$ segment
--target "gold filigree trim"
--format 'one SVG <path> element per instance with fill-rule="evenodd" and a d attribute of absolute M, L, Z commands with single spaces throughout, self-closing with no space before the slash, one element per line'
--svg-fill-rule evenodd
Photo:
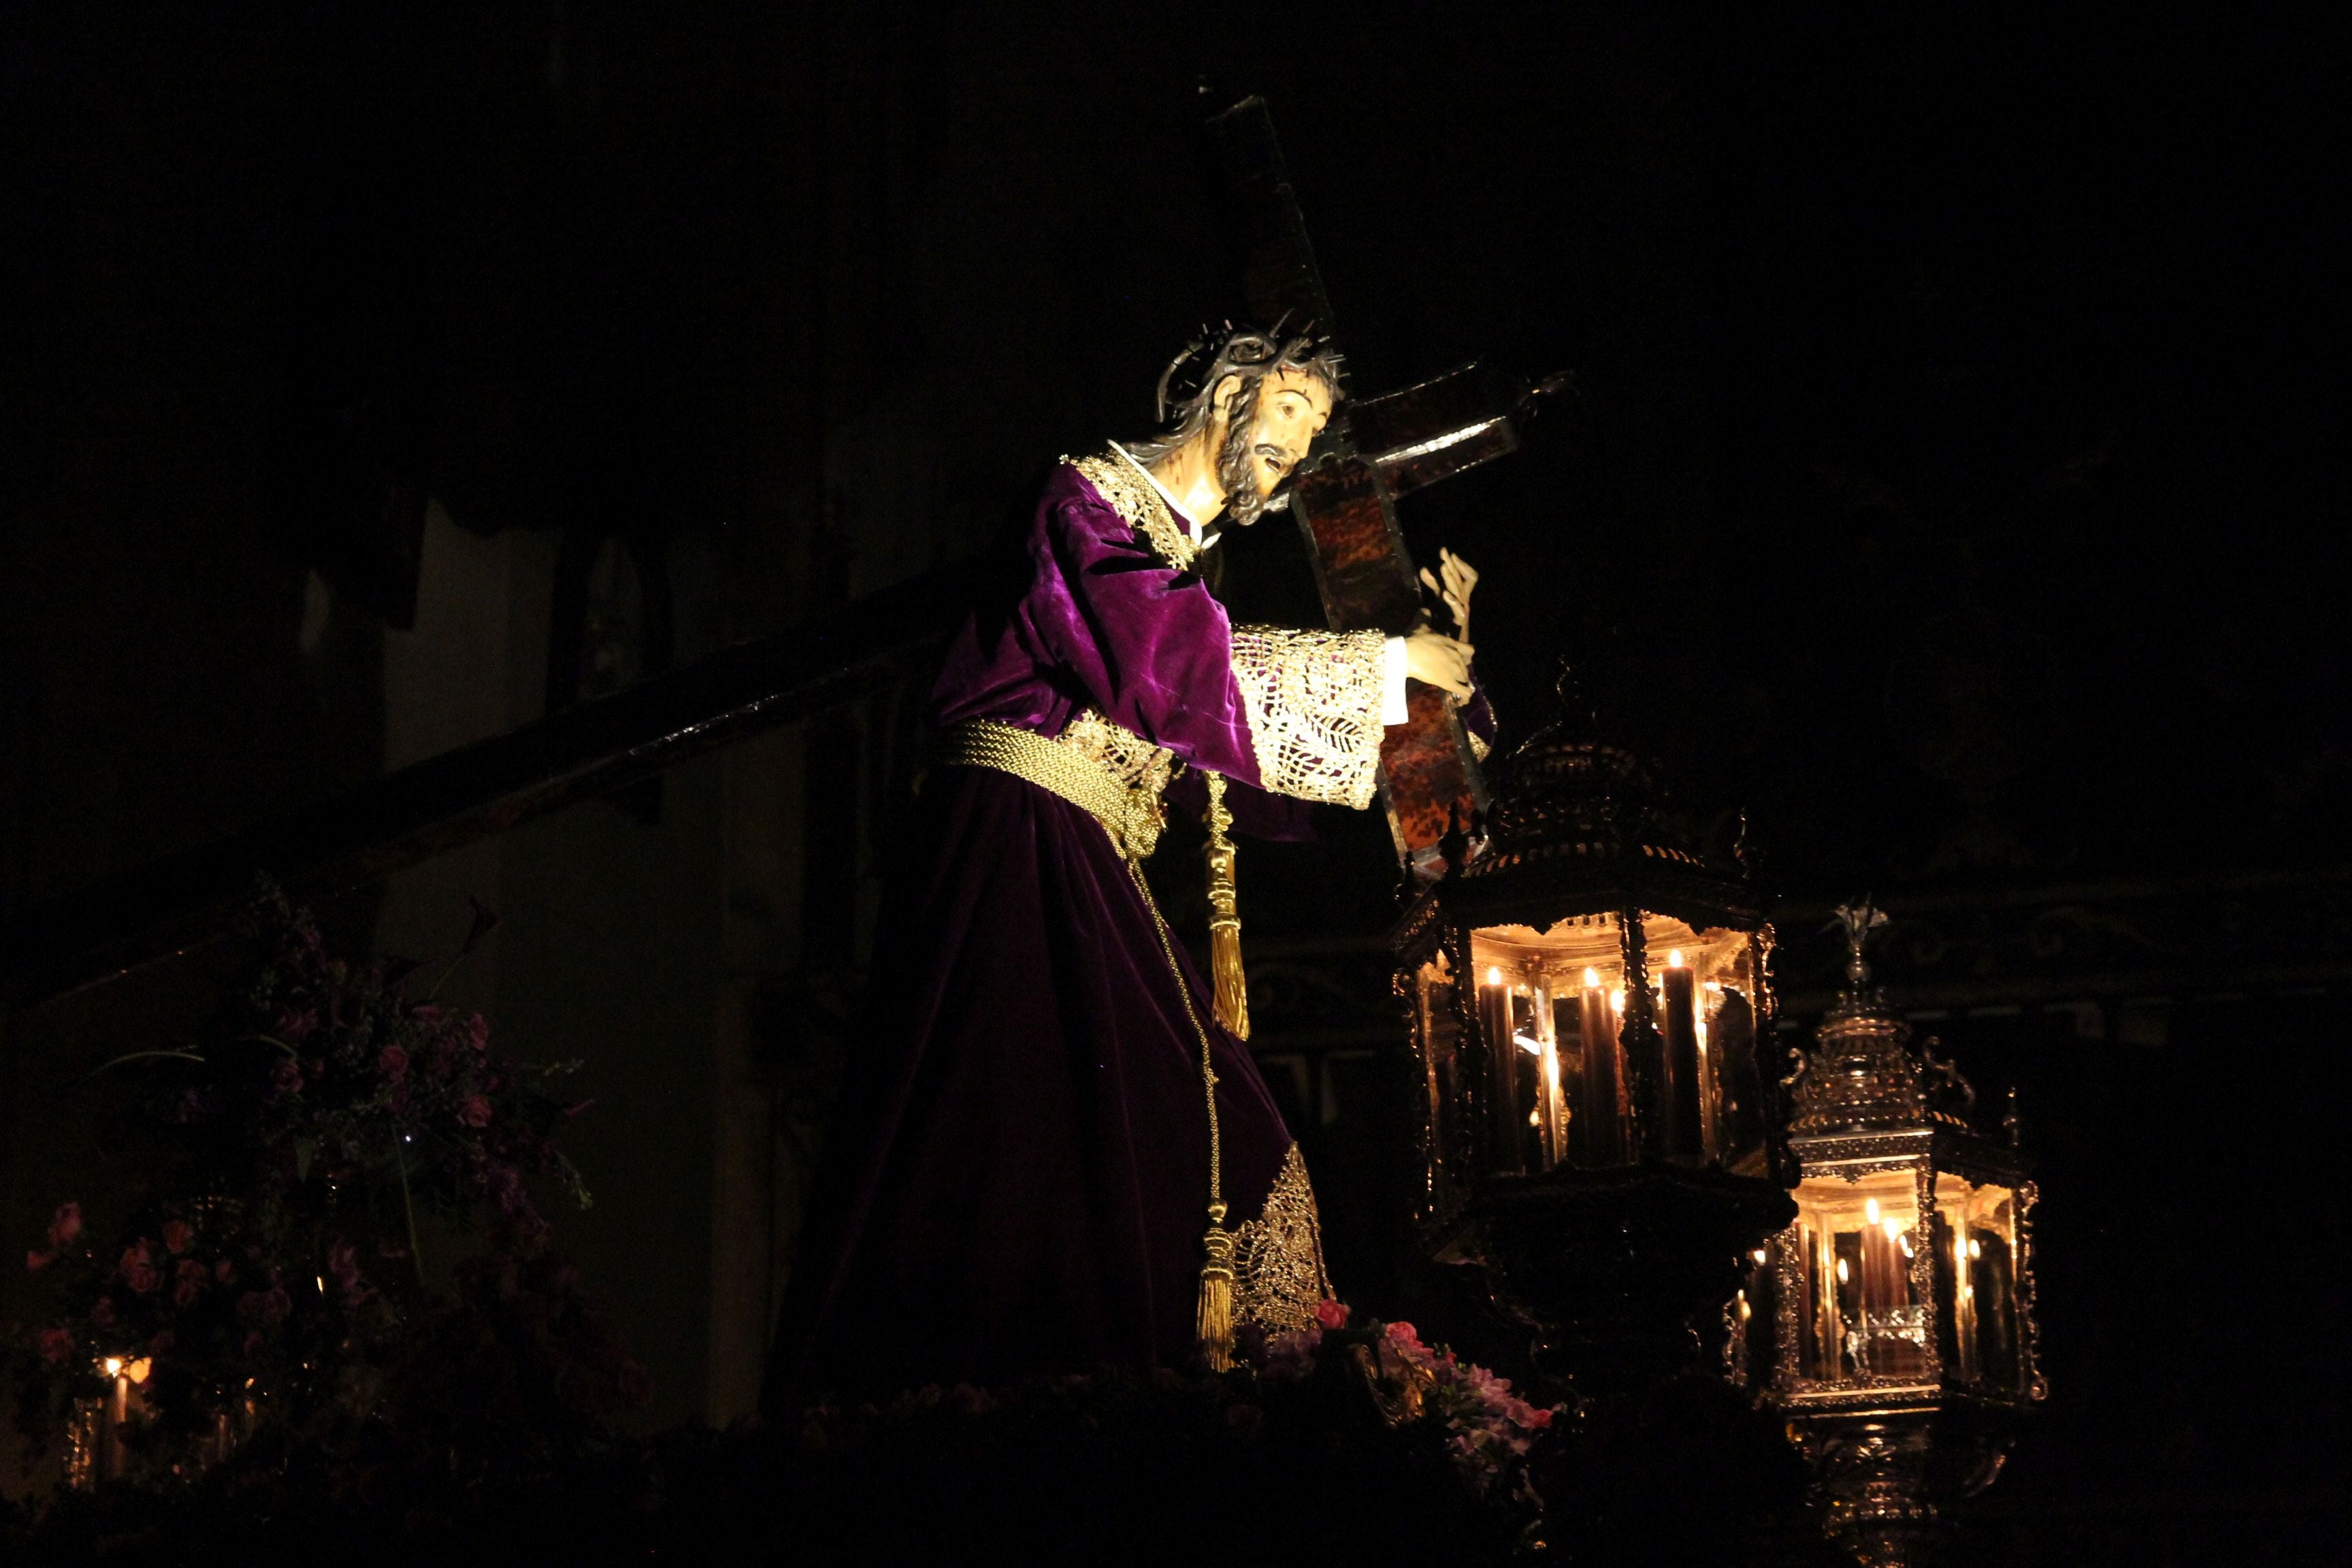
<path fill-rule="evenodd" d="M 1145 790 L 1156 798 L 1164 791 L 1177 766 L 1171 752 L 1119 726 L 1097 710 L 1084 710 L 1069 721 L 1055 743 L 1073 749 L 1107 771 L 1130 790 Z"/>
<path fill-rule="evenodd" d="M 1317 1306 L 1330 1294 L 1321 1246 L 1316 1202 L 1300 1150 L 1294 1142 L 1266 1198 L 1261 1216 L 1240 1226 L 1234 1234 L 1235 1318 L 1276 1331 L 1302 1330 L 1314 1325 Z"/>
<path fill-rule="evenodd" d="M 1076 458 L 1063 457 L 1132 528 L 1136 530 L 1165 563 L 1179 571 L 1191 569 L 1199 552 L 1186 531 L 1151 483 L 1131 462 L 1112 452 Z"/>
<path fill-rule="evenodd" d="M 1261 626 L 1234 627 L 1232 637 L 1232 666 L 1245 707 L 1263 788 L 1280 795 L 1361 809 L 1370 804 L 1376 782 L 1383 729 L 1381 719 L 1385 684 L 1384 637 L 1377 631 L 1326 632 Z"/>

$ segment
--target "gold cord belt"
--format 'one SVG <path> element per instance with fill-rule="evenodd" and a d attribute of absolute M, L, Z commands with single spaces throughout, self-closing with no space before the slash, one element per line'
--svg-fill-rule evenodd
<path fill-rule="evenodd" d="M 982 720 L 957 724 L 942 733 L 937 760 L 942 764 L 984 767 L 1012 774 L 1069 801 L 1099 820 L 1122 855 L 1133 860 L 1150 855 L 1165 821 L 1160 789 L 1150 784 L 1130 785 L 1098 761 L 1072 746 L 1005 723 Z"/>

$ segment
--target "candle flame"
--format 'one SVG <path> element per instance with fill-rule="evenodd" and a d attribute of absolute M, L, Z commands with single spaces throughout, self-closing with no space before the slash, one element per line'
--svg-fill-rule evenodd
<path fill-rule="evenodd" d="M 1971 1259 L 1978 1259 L 1981 1258 L 1981 1249 L 1980 1243 L 1973 1238 L 1968 1242 L 1967 1248 L 1968 1257 Z"/>
<path fill-rule="evenodd" d="M 1902 1235 L 1902 1225 L 1896 1217 L 1889 1216 L 1883 1222 L 1883 1228 L 1889 1241 L 1894 1242 L 1898 1241 Z"/>
<path fill-rule="evenodd" d="M 1849 1268 L 1846 1259 L 1842 1257 L 1836 1260 L 1835 1270 L 1837 1279 L 1841 1284 L 1849 1282 L 1850 1279 Z"/>
<path fill-rule="evenodd" d="M 1865 1221 L 1874 1226 L 1881 1221 L 1881 1208 L 1876 1199 L 1873 1198 L 1865 1201 Z"/>
<path fill-rule="evenodd" d="M 1584 971 L 1584 986 L 1589 989 L 1598 989 L 1601 984 L 1599 971 L 1593 967 L 1587 967 Z"/>
<path fill-rule="evenodd" d="M 1681 968 L 1685 966 L 1683 951 L 1679 950 L 1671 950 L 1668 960 L 1669 967 L 1675 968 Z"/>
<path fill-rule="evenodd" d="M 144 1384 L 152 1371 L 152 1361 L 148 1358 L 143 1357 L 129 1363 L 123 1371 L 133 1384 Z"/>
<path fill-rule="evenodd" d="M 123 1361 L 118 1357 L 108 1357 L 103 1363 L 103 1367 L 107 1375 L 110 1377 L 121 1375 L 123 1366 Z"/>
<path fill-rule="evenodd" d="M 1752 1254 L 1753 1260 L 1759 1265 L 1764 1264 L 1768 1258 L 1767 1249 L 1758 1248 Z"/>
<path fill-rule="evenodd" d="M 1622 1013 L 1624 1007 L 1625 1000 L 1625 992 L 1621 989 L 1611 992 L 1610 1002 L 1612 1009 L 1616 1012 Z"/>
<path fill-rule="evenodd" d="M 1499 967 L 1491 965 L 1487 972 L 1486 983 L 1490 985 L 1499 986 L 1502 983 L 1502 975 Z"/>

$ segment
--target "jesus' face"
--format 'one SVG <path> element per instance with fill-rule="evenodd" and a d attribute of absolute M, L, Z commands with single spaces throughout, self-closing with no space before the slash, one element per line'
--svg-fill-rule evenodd
<path fill-rule="evenodd" d="M 1274 490 L 1307 456 L 1314 439 L 1327 426 L 1334 405 L 1330 389 L 1318 376 L 1286 370 L 1271 373 L 1262 380 L 1245 427 L 1236 433 L 1223 411 L 1231 403 L 1221 397 L 1219 414 L 1211 435 L 1219 456 L 1218 473 L 1234 520 L 1245 525 L 1255 521 Z"/>

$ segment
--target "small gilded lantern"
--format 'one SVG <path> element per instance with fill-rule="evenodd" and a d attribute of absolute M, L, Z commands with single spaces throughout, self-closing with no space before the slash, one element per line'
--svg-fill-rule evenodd
<path fill-rule="evenodd" d="M 1863 947 L 1886 916 L 1864 903 L 1839 910 L 1849 944 L 1848 987 L 1790 1077 L 1790 1153 L 1799 1165 L 1798 1220 L 1774 1240 L 1734 1309 L 1746 1329 L 1740 1349 L 1814 1466 L 1832 1530 L 1867 1563 L 1906 1562 L 1953 1500 L 1990 1485 L 2013 1437 L 2017 1418 L 2044 1396 L 2032 1319 L 2032 1212 L 2037 1196 L 2009 1123 L 2000 1137 L 1978 1127 L 1973 1089 L 1871 986 Z"/>

